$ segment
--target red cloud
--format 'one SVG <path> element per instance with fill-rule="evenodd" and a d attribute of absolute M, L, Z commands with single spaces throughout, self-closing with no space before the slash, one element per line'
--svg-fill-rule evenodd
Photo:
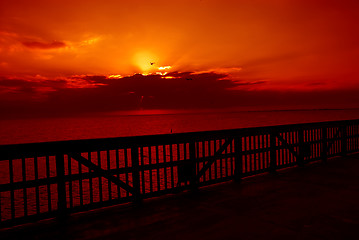
<path fill-rule="evenodd" d="M 63 48 L 67 46 L 64 42 L 57 41 L 47 42 L 38 42 L 35 41 L 31 42 L 22 42 L 23 45 L 29 48 L 34 49 L 52 49 Z"/>

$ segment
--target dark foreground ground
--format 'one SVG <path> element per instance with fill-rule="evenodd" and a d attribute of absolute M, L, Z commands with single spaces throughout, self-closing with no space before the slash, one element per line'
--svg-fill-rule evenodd
<path fill-rule="evenodd" d="M 241 184 L 231 182 L 201 189 L 196 193 L 184 193 L 145 201 L 142 205 L 136 207 L 132 205 L 113 207 L 71 216 L 64 226 L 54 220 L 46 221 L 0 232 L 0 239 L 151 239 L 260 239 L 359 239 L 359 154 L 333 159 L 326 164 L 313 164 L 309 166 L 282 171 L 275 175 L 265 175 L 244 180 Z"/>

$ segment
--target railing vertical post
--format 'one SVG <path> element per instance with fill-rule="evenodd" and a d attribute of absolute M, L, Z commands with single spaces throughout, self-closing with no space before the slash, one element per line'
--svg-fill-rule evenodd
<path fill-rule="evenodd" d="M 65 172 L 64 165 L 65 165 L 64 160 L 64 154 L 62 153 L 56 155 L 56 165 L 57 183 L 58 203 L 57 202 L 58 212 L 58 217 L 60 220 L 64 220 L 66 218 L 67 212 L 66 190 L 65 176 Z"/>
<path fill-rule="evenodd" d="M 327 136 L 327 129 L 328 128 L 324 127 L 322 129 L 322 161 L 325 162 L 327 161 L 327 154 L 328 148 L 327 150 L 328 145 Z"/>
<path fill-rule="evenodd" d="M 242 177 L 243 168 L 242 163 L 242 137 L 235 137 L 234 140 L 235 161 L 234 178 L 234 179 L 236 182 L 240 182 Z"/>
<path fill-rule="evenodd" d="M 300 129 L 299 131 L 298 129 L 298 138 L 299 148 L 299 152 L 297 161 L 297 165 L 301 167 L 305 166 L 304 165 L 304 150 L 305 152 L 304 143 L 304 129 Z"/>
<path fill-rule="evenodd" d="M 276 154 L 277 148 L 276 144 L 277 145 L 275 133 L 276 132 L 272 131 L 270 133 L 270 163 L 269 170 L 271 173 L 275 173 L 276 172 L 277 164 L 277 152 Z"/>
<path fill-rule="evenodd" d="M 194 141 L 189 143 L 189 149 L 190 165 L 193 168 L 191 172 L 192 172 L 191 180 L 190 182 L 190 186 L 192 190 L 197 190 L 198 188 L 198 184 L 196 183 L 200 180 L 198 178 L 197 180 L 196 163 L 197 159 L 196 158 L 196 150 L 195 143 Z"/>
<path fill-rule="evenodd" d="M 137 147 L 136 145 L 131 148 L 131 157 L 133 172 L 132 171 L 133 185 L 134 192 L 133 194 L 134 202 L 137 203 L 141 203 L 142 201 L 140 185 L 140 175 L 139 160 L 139 156 L 138 145 Z"/>
<path fill-rule="evenodd" d="M 347 130 L 346 125 L 343 125 L 341 128 L 341 155 L 343 156 L 347 155 Z"/>

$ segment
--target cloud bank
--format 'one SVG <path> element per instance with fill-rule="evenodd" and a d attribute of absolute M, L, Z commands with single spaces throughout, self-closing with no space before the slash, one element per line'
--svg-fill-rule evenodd
<path fill-rule="evenodd" d="M 138 74 L 121 78 L 110 78 L 104 75 L 92 76 L 87 75 L 81 76 L 74 76 L 62 79 L 16 79 L 0 78 L 0 111 L 2 118 L 44 117 L 57 116 L 70 116 L 77 115 L 107 113 L 115 111 L 142 110 L 162 109 L 169 110 L 223 109 L 241 107 L 285 108 L 298 107 L 359 107 L 359 98 L 356 90 L 319 90 L 302 92 L 293 90 L 281 91 L 253 89 L 253 86 L 267 85 L 267 81 L 235 81 L 228 79 L 228 75 L 210 72 L 197 74 L 192 72 L 181 73 L 173 72 L 166 75 L 149 75 L 145 76 Z"/>

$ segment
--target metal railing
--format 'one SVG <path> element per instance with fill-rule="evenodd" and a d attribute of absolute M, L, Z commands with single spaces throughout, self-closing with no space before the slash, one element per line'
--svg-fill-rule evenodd
<path fill-rule="evenodd" d="M 139 202 L 144 199 L 230 180 L 239 180 L 246 177 L 266 172 L 270 172 L 297 165 L 302 166 L 309 162 L 320 160 L 326 161 L 327 158 L 359 151 L 359 120 L 340 121 L 287 125 L 215 131 L 145 136 L 38 143 L 9 145 L 0 145 L 0 227 L 7 227 L 53 217 L 62 218 L 71 213 L 129 202 Z"/>

